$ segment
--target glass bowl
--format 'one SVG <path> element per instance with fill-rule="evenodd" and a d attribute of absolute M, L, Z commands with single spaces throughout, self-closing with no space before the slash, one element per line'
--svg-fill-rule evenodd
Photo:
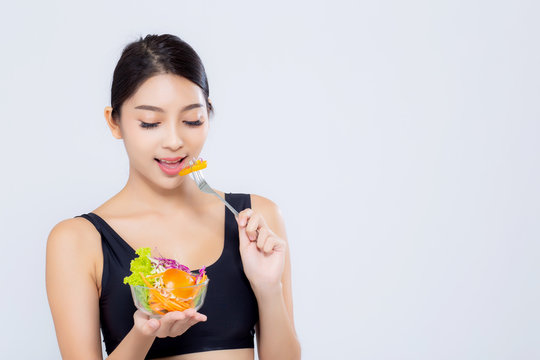
<path fill-rule="evenodd" d="M 158 318 L 172 311 L 182 311 L 191 308 L 197 310 L 203 305 L 207 290 L 209 279 L 199 284 L 177 288 L 152 288 L 144 286 L 130 285 L 132 297 L 136 308 L 153 318 Z"/>

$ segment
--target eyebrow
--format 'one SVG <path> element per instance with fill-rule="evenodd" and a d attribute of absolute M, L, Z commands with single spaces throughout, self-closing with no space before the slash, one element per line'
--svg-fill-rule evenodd
<path fill-rule="evenodd" d="M 139 109 L 152 111 L 164 113 L 166 111 L 165 110 L 159 107 L 150 105 L 140 105 L 136 107 L 135 108 L 135 109 Z M 204 107 L 203 106 L 203 104 L 198 103 L 194 103 L 186 106 L 180 111 L 183 112 L 196 108 Z"/>

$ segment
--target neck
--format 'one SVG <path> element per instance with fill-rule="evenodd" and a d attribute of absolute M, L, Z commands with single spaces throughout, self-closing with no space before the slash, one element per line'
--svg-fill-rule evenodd
<path fill-rule="evenodd" d="M 169 189 L 157 186 L 138 174 L 132 169 L 130 169 L 130 174 L 126 184 L 120 193 L 129 201 L 133 209 L 138 209 L 142 211 L 155 212 L 166 214 L 171 214 L 179 211 L 185 211 L 198 205 L 204 201 L 204 195 L 199 189 L 194 181 L 188 176 L 183 176 L 182 182 L 173 188 Z"/>

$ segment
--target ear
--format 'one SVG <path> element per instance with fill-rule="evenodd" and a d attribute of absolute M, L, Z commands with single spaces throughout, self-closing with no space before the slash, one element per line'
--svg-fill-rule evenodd
<path fill-rule="evenodd" d="M 122 139 L 121 129 L 120 128 L 119 124 L 112 116 L 112 107 L 108 106 L 106 106 L 104 110 L 105 119 L 106 119 L 108 125 L 111 130 L 113 136 L 117 139 Z"/>

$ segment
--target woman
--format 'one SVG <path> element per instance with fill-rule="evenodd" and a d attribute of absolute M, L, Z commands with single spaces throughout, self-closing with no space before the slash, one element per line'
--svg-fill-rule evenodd
<path fill-rule="evenodd" d="M 254 334 L 256 334 L 259 359 L 299 359 L 300 351 L 293 320 L 290 261 L 284 223 L 277 206 L 271 200 L 255 195 L 217 192 L 239 211 L 238 219 L 214 196 L 201 192 L 190 176 L 178 176 L 178 170 L 190 159 L 199 157 L 209 132 L 209 118 L 213 111 L 205 71 L 198 54 L 186 43 L 173 35 L 149 35 L 126 46 L 114 71 L 110 107 L 105 107 L 105 118 L 114 137 L 124 141 L 130 167 L 128 182 L 120 192 L 90 213 L 62 221 L 52 229 L 47 242 L 47 291 L 61 353 L 64 359 L 101 359 L 100 325 L 109 359 L 169 358 L 175 359 L 254 359 Z M 152 319 L 134 307 L 129 288 L 121 280 L 130 273 L 129 264 L 139 247 L 157 248 L 161 256 L 175 259 L 192 269 L 206 268 L 210 282 L 204 305 L 198 312 L 192 309 L 170 312 L 159 319 Z"/>

